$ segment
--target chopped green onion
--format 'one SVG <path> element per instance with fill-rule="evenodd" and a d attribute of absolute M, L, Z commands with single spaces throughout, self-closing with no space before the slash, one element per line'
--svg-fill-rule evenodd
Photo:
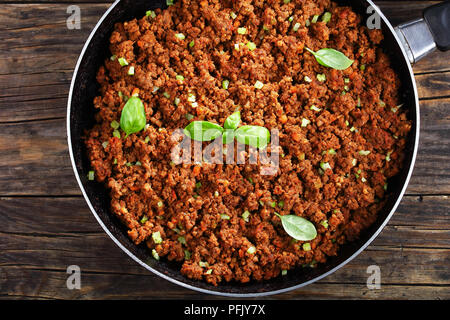
<path fill-rule="evenodd" d="M 305 22 L 305 26 L 308 27 L 309 27 L 311 23 L 309 19 L 308 18 Z"/>
<path fill-rule="evenodd" d="M 358 153 L 361 155 L 366 156 L 370 154 L 370 151 L 368 150 L 360 150 Z"/>
<path fill-rule="evenodd" d="M 256 247 L 252 246 L 251 246 L 247 249 L 247 253 L 252 254 L 254 254 L 256 251 L 257 250 Z"/>
<path fill-rule="evenodd" d="M 113 136 L 120 139 L 121 137 L 121 135 L 119 131 L 118 130 L 114 130 L 113 132 Z"/>
<path fill-rule="evenodd" d="M 394 151 L 389 151 L 386 156 L 385 158 L 388 163 L 391 159 L 390 156 L 393 152 Z"/>
<path fill-rule="evenodd" d="M 148 217 L 144 215 L 141 219 L 140 222 L 141 224 L 145 224 L 148 220 Z"/>
<path fill-rule="evenodd" d="M 230 87 L 229 86 L 230 81 L 225 79 L 225 80 L 222 81 L 222 88 L 226 90 Z"/>
<path fill-rule="evenodd" d="M 177 33 L 176 32 L 175 37 L 181 40 L 184 40 L 186 38 L 184 34 L 182 33 Z"/>
<path fill-rule="evenodd" d="M 232 12 L 231 11 L 230 16 L 233 20 L 237 18 L 237 17 L 236 13 Z"/>
<path fill-rule="evenodd" d="M 146 13 L 147 18 L 149 16 L 154 19 L 156 16 L 156 15 L 155 11 L 152 10 L 148 10 Z"/>
<path fill-rule="evenodd" d="M 350 130 L 352 132 L 356 131 L 356 128 L 355 127 L 351 127 Z"/>
<path fill-rule="evenodd" d="M 300 26 L 301 26 L 300 23 L 297 22 L 293 27 L 293 31 L 295 32 L 299 30 Z"/>
<path fill-rule="evenodd" d="M 146 13 L 147 18 L 149 16 L 154 19 L 156 16 L 156 15 L 155 11 L 152 10 L 148 10 Z"/>
<path fill-rule="evenodd" d="M 219 192 L 217 191 L 215 191 L 214 194 L 215 197 L 218 197 L 219 196 Z"/>
<path fill-rule="evenodd" d="M 355 159 L 352 159 L 352 165 L 355 166 L 356 166 L 357 162 L 357 159 L 353 158 Z"/>
<path fill-rule="evenodd" d="M 365 71 L 366 67 L 365 64 L 361 64 L 360 66 L 360 70 L 363 71 Z"/>
<path fill-rule="evenodd" d="M 159 260 L 160 258 L 156 250 L 154 249 L 152 249 L 152 255 L 155 260 Z"/>
<path fill-rule="evenodd" d="M 258 80 L 254 85 L 254 87 L 258 89 L 262 89 L 264 85 L 261 81 Z"/>
<path fill-rule="evenodd" d="M 95 172 L 93 171 L 89 171 L 88 174 L 88 180 L 93 181 L 95 176 Z"/>
<path fill-rule="evenodd" d="M 344 89 L 345 91 L 349 91 L 349 87 L 346 85 L 345 84 Z"/>
<path fill-rule="evenodd" d="M 181 244 L 186 245 L 187 243 L 186 244 L 186 240 L 183 236 L 179 236 L 181 237 L 178 237 L 178 240 Z"/>
<path fill-rule="evenodd" d="M 187 120 L 191 121 L 194 117 L 194 115 L 187 113 L 189 114 L 185 114 L 187 115 L 185 116 Z"/>
<path fill-rule="evenodd" d="M 328 222 L 328 220 L 324 220 L 319 223 L 323 226 L 323 227 L 327 229 L 329 227 Z"/>
<path fill-rule="evenodd" d="M 158 201 L 157 204 L 157 205 L 159 208 L 163 207 L 163 202 L 162 201 Z"/>
<path fill-rule="evenodd" d="M 344 78 L 344 83 L 348 84 L 350 81 L 350 79 L 348 78 Z"/>
<path fill-rule="evenodd" d="M 191 48 L 195 46 L 195 41 L 193 40 L 189 43 L 189 47 L 191 47 Z"/>
<path fill-rule="evenodd" d="M 127 66 L 128 64 L 127 60 L 126 59 L 121 57 L 121 58 L 118 59 L 119 64 L 123 67 L 123 66 Z"/>
<path fill-rule="evenodd" d="M 269 202 L 270 206 L 273 208 L 277 207 L 276 206 L 276 202 L 274 200 L 273 202 Z"/>
<path fill-rule="evenodd" d="M 161 235 L 159 231 L 155 232 L 153 232 L 152 235 L 152 240 L 153 240 L 155 244 L 159 244 L 163 242 Z"/>
<path fill-rule="evenodd" d="M 198 103 L 197 102 L 193 102 L 192 104 L 191 102 L 191 107 L 193 108 L 197 108 L 198 107 Z"/>
<path fill-rule="evenodd" d="M 222 214 L 220 215 L 221 219 L 225 220 L 229 220 L 230 218 L 230 216 L 226 214 Z"/>
<path fill-rule="evenodd" d="M 318 81 L 322 82 L 326 80 L 326 78 L 325 74 L 317 74 L 317 76 L 316 76 Z"/>
<path fill-rule="evenodd" d="M 197 189 L 202 187 L 202 186 L 201 182 L 197 182 L 195 185 L 195 186 Z"/>
<path fill-rule="evenodd" d="M 234 49 L 237 51 L 239 51 L 239 43 L 237 43 L 234 45 Z"/>
<path fill-rule="evenodd" d="M 318 21 L 319 15 L 314 15 L 311 21 L 311 23 L 316 23 Z"/>
<path fill-rule="evenodd" d="M 134 75 L 135 73 L 135 68 L 132 66 L 131 66 L 128 71 L 128 75 Z"/>
<path fill-rule="evenodd" d="M 283 0 L 284 4 L 287 4 L 291 2 L 291 0 Z"/>
<path fill-rule="evenodd" d="M 208 262 L 199 261 L 199 266 L 202 267 L 209 267 L 209 266 Z"/>
<path fill-rule="evenodd" d="M 301 127 L 306 127 L 310 122 L 311 121 L 305 118 L 302 118 Z"/>
<path fill-rule="evenodd" d="M 363 176 L 361 179 L 361 180 L 363 183 L 367 181 Z"/>
<path fill-rule="evenodd" d="M 322 170 L 326 171 L 328 169 L 332 169 L 329 163 L 327 162 L 320 162 L 320 166 L 322 169 Z"/>
<path fill-rule="evenodd" d="M 160 88 L 156 86 L 152 89 L 152 93 L 155 94 Z"/>
<path fill-rule="evenodd" d="M 118 129 L 120 127 L 120 123 L 118 121 L 114 120 L 111 122 L 111 127 L 114 129 Z"/>
<path fill-rule="evenodd" d="M 115 158 L 113 162 L 113 164 L 117 164 L 118 160 Z"/>
<path fill-rule="evenodd" d="M 358 95 L 357 102 L 357 107 L 361 107 L 361 100 L 359 96 Z"/>
<path fill-rule="evenodd" d="M 135 165 L 138 166 L 142 166 L 142 163 L 140 161 L 136 161 Z"/>
<path fill-rule="evenodd" d="M 386 192 L 388 185 L 388 183 L 385 183 L 383 187 L 383 188 Z"/>
<path fill-rule="evenodd" d="M 170 98 L 170 94 L 168 92 L 164 92 L 163 95 L 165 97 L 168 99 Z"/>
<path fill-rule="evenodd" d="M 250 51 L 252 51 L 256 49 L 256 44 L 252 42 L 248 42 L 246 45 Z"/>
<path fill-rule="evenodd" d="M 249 222 L 249 219 L 250 213 L 247 209 L 242 215 L 242 219 L 243 218 L 245 222 Z"/>
<path fill-rule="evenodd" d="M 241 27 L 237 29 L 238 34 L 239 34 L 243 35 L 247 33 L 247 29 L 245 27 Z"/>
<path fill-rule="evenodd" d="M 312 82 L 312 79 L 310 77 L 306 76 L 304 78 L 305 82 L 309 82 L 308 83 Z"/>
<path fill-rule="evenodd" d="M 283 276 L 287 275 L 288 271 L 289 270 L 282 270 L 281 273 L 282 277 Z"/>
<path fill-rule="evenodd" d="M 211 269 L 207 270 L 205 273 L 206 275 L 210 275 L 211 274 L 213 270 Z"/>
<path fill-rule="evenodd" d="M 311 110 L 316 111 L 321 111 L 322 109 L 317 107 L 314 105 L 313 104 L 310 108 Z"/>
<path fill-rule="evenodd" d="M 292 22 L 294 20 L 294 16 L 290 16 L 288 19 L 289 22 Z"/>
<path fill-rule="evenodd" d="M 117 58 L 117 56 L 116 55 L 112 55 L 110 58 L 111 61 L 115 61 Z"/>
<path fill-rule="evenodd" d="M 279 202 L 278 205 L 280 208 L 283 208 L 285 203 L 283 200 Z"/>
<path fill-rule="evenodd" d="M 185 76 L 180 75 L 176 75 L 176 80 L 180 82 L 183 82 L 185 78 L 183 77 Z"/>
<path fill-rule="evenodd" d="M 147 143 L 150 141 L 150 137 L 148 136 L 146 136 L 144 142 Z"/>
<path fill-rule="evenodd" d="M 184 251 L 185 256 L 185 260 L 190 260 L 191 256 L 191 253 L 187 250 Z"/>
<path fill-rule="evenodd" d="M 174 4 L 174 0 L 166 0 L 167 7 L 168 6 L 172 6 Z"/>
<path fill-rule="evenodd" d="M 194 94 L 190 93 L 189 92 L 187 100 L 190 102 L 195 102 L 196 100 L 196 96 Z"/>
<path fill-rule="evenodd" d="M 311 246 L 310 243 L 303 243 L 302 247 L 304 251 L 309 251 L 311 250 Z"/>
<path fill-rule="evenodd" d="M 324 23 L 328 23 L 331 19 L 331 15 L 332 16 L 330 12 L 325 12 L 323 16 L 322 15 L 322 20 Z"/>
<path fill-rule="evenodd" d="M 180 98 L 176 97 L 174 100 L 174 104 L 177 106 L 178 106 L 180 102 Z"/>

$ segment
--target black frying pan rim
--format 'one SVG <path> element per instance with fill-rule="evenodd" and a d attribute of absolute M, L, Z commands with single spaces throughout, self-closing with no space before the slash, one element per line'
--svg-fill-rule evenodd
<path fill-rule="evenodd" d="M 85 43 L 75 67 L 70 88 L 67 106 L 67 136 L 70 159 L 75 176 L 84 198 L 89 208 L 99 224 L 108 236 L 114 241 L 117 246 L 136 262 L 148 270 L 162 278 L 179 286 L 203 293 L 208 294 L 227 297 L 260 297 L 288 292 L 308 285 L 328 276 L 344 266 L 362 252 L 378 235 L 389 221 L 400 203 L 405 192 L 412 174 L 418 150 L 420 126 L 420 116 L 419 103 L 417 89 L 412 68 L 408 60 L 407 55 L 396 34 L 393 27 L 378 7 L 370 0 L 361 0 L 365 1 L 374 8 L 390 31 L 401 50 L 403 57 L 398 58 L 405 61 L 409 71 L 409 76 L 413 90 L 415 106 L 415 122 L 414 143 L 411 160 L 404 183 L 396 200 L 389 213 L 379 227 L 363 245 L 345 260 L 326 272 L 309 280 L 296 285 L 276 290 L 271 290 L 263 292 L 238 293 L 232 292 L 223 292 L 200 288 L 173 278 L 151 267 L 133 254 L 116 238 L 106 226 L 101 219 L 94 208 L 87 194 L 78 172 L 75 161 L 72 147 L 71 126 L 71 111 L 72 97 L 79 68 L 84 56 L 91 41 L 100 26 L 105 19 L 121 0 L 116 0 L 104 14 L 93 29 Z"/>

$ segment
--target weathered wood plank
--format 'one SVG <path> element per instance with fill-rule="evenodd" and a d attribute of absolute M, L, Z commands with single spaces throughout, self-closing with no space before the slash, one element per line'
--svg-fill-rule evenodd
<path fill-rule="evenodd" d="M 218 299 L 223 300 L 227 298 L 207 295 L 179 287 L 169 282 L 150 275 L 143 275 L 139 276 L 89 273 L 82 273 L 81 290 L 68 290 L 66 286 L 67 275 L 65 270 L 31 270 L 8 267 L 0 267 L 0 282 L 4 288 L 10 288 L 9 292 L 0 292 L 0 299 L 59 299 L 162 299 L 206 299 L 213 300 Z M 330 283 L 322 280 L 308 286 L 286 293 L 259 299 L 287 299 L 291 300 L 300 299 L 381 299 L 403 300 L 434 299 L 450 299 L 450 291 L 447 285 L 439 286 L 426 284 L 420 285 L 397 284 L 381 283 L 380 290 L 371 290 L 367 288 L 366 282 L 360 283 Z"/>
<path fill-rule="evenodd" d="M 51 120 L 0 124 L 0 195 L 76 195 L 80 194 L 73 175 L 67 150 L 65 120 L 61 119 Z M 427 100 L 421 102 L 422 119 L 419 151 L 413 175 L 407 190 L 407 194 L 450 194 L 450 164 L 447 160 L 450 155 L 450 139 L 448 132 L 450 125 L 450 98 L 445 99 Z"/>

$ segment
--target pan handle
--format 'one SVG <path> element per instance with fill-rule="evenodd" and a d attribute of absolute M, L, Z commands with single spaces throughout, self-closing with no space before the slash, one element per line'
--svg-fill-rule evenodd
<path fill-rule="evenodd" d="M 432 52 L 437 48 L 442 51 L 446 51 L 450 49 L 450 1 L 445 1 L 443 2 L 425 9 L 423 13 L 423 17 L 415 20 L 404 23 L 396 27 L 395 30 L 401 42 L 407 53 L 409 59 L 412 65 L 428 54 Z"/>

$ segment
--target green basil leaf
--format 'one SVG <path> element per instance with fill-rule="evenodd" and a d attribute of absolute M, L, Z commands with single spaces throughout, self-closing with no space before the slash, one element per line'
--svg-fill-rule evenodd
<path fill-rule="evenodd" d="M 225 120 L 224 127 L 226 129 L 236 129 L 239 125 L 241 121 L 240 112 L 241 111 L 236 111 Z"/>
<path fill-rule="evenodd" d="M 142 101 L 138 97 L 134 97 L 134 96 L 129 98 L 122 111 L 120 121 L 120 125 L 121 129 L 125 132 L 127 136 L 130 134 L 139 132 L 145 127 L 146 123 L 146 117 L 144 105 Z"/>
<path fill-rule="evenodd" d="M 311 222 L 304 218 L 294 215 L 286 215 L 282 216 L 276 213 L 275 213 L 281 220 L 283 227 L 287 234 L 288 234 L 293 238 L 297 240 L 304 241 L 308 241 L 313 240 L 317 236 L 317 232 L 315 226 Z"/>
<path fill-rule="evenodd" d="M 234 130 L 225 130 L 223 133 L 222 138 L 223 136 L 223 144 L 228 144 L 232 142 L 233 142 L 234 138 Z"/>
<path fill-rule="evenodd" d="M 206 121 L 193 121 L 184 129 L 184 133 L 189 137 L 194 140 L 199 141 L 211 141 L 222 135 L 223 131 L 223 128 L 217 124 Z"/>
<path fill-rule="evenodd" d="M 319 51 L 315 52 L 308 48 L 304 48 L 308 51 L 314 55 L 318 63 L 324 66 L 339 70 L 344 70 L 351 66 L 354 61 L 345 56 L 342 52 L 329 48 L 320 49 Z"/>
<path fill-rule="evenodd" d="M 235 135 L 236 139 L 239 143 L 249 145 L 256 148 L 264 148 L 270 141 L 270 133 L 268 129 L 264 127 L 258 126 L 245 125 L 239 128 L 235 131 Z"/>

